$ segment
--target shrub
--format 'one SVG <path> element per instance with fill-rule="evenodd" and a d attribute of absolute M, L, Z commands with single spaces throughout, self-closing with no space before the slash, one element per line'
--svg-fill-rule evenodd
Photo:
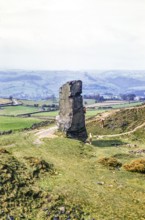
<path fill-rule="evenodd" d="M 128 171 L 134 172 L 145 173 L 145 159 L 138 159 L 133 161 L 129 164 L 125 164 L 123 167 Z"/>
<path fill-rule="evenodd" d="M 122 163 L 117 160 L 117 159 L 112 157 L 108 158 L 109 157 L 102 157 L 104 158 L 100 158 L 98 162 L 103 165 L 109 167 L 118 168 L 116 167 L 121 167 L 122 165 Z"/>

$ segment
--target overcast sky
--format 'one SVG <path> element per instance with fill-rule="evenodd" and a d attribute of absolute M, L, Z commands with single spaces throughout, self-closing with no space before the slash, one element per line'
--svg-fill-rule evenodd
<path fill-rule="evenodd" d="M 28 69 L 69 69 L 73 70 L 80 69 L 145 69 L 145 0 L 0 0 L 0 68 L 15 69 L 13 68 Z"/>

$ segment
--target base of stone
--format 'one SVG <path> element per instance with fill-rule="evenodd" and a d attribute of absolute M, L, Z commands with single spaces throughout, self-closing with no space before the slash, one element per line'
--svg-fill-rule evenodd
<path fill-rule="evenodd" d="M 69 138 L 76 139 L 81 141 L 86 142 L 86 140 L 88 137 L 86 129 L 82 128 L 84 129 L 81 129 L 78 131 L 79 130 L 75 131 L 69 131 L 69 129 L 66 133 L 66 136 Z"/>

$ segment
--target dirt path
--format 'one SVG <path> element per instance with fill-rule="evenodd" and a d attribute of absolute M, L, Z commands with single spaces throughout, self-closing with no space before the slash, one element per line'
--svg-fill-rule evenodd
<path fill-rule="evenodd" d="M 54 133 L 56 132 L 57 128 L 57 126 L 54 126 L 46 129 L 42 129 L 35 133 L 35 134 L 36 139 L 34 143 L 35 144 L 39 145 L 43 143 L 41 140 L 41 139 L 46 138 L 53 138 L 57 137 Z"/>
<path fill-rule="evenodd" d="M 144 123 L 138 126 L 132 130 L 130 131 L 118 134 L 108 135 L 100 135 L 96 136 L 99 138 L 110 137 L 116 137 L 126 135 L 133 133 L 139 129 L 145 126 L 145 121 Z"/>

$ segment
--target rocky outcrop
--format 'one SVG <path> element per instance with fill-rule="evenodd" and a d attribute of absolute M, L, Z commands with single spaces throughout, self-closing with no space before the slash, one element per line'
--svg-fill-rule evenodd
<path fill-rule="evenodd" d="M 82 91 L 82 81 L 78 80 L 79 81 L 72 81 L 68 82 L 65 84 L 60 88 L 59 99 L 59 106 L 60 110 L 59 114 L 58 123 L 59 130 L 66 132 L 67 137 L 78 139 L 84 141 L 87 139 L 87 133 L 85 125 L 85 113 L 83 105 L 83 99 L 81 95 Z"/>

